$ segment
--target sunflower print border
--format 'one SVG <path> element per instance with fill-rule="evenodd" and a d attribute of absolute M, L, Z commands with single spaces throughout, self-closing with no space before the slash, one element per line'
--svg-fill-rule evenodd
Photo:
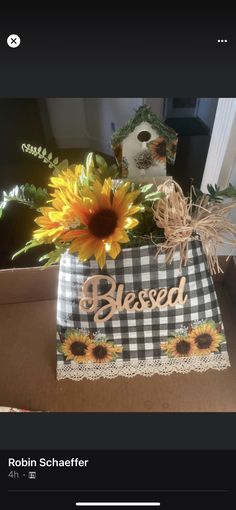
<path fill-rule="evenodd" d="M 217 323 L 213 320 L 201 320 L 177 330 L 165 341 L 161 342 L 161 355 L 159 359 L 132 361 L 124 362 L 122 359 L 123 347 L 109 340 L 104 333 L 97 331 L 93 333 L 89 331 L 80 329 L 67 329 L 60 338 L 57 351 L 64 356 L 63 366 L 60 370 L 59 380 L 68 377 L 75 380 L 80 380 L 84 378 L 95 380 L 101 377 L 111 379 L 118 376 L 131 377 L 136 375 L 151 376 L 155 374 L 164 375 L 169 375 L 173 373 L 187 373 L 191 371 L 204 372 L 210 368 L 220 370 L 228 368 L 230 365 L 227 353 L 223 352 L 221 345 L 226 342 L 221 323 Z"/>
<path fill-rule="evenodd" d="M 161 348 L 168 357 L 172 358 L 198 356 L 205 356 L 214 353 L 221 353 L 221 343 L 226 340 L 224 335 L 222 332 L 222 328 L 221 323 L 217 324 L 214 320 L 202 320 L 189 325 L 189 327 L 178 330 L 169 337 L 167 341 L 161 343 Z"/>
<path fill-rule="evenodd" d="M 67 329 L 58 347 L 58 351 L 63 354 L 65 361 L 72 361 L 78 364 L 86 364 L 90 363 L 99 364 L 114 362 L 122 351 L 122 346 L 118 345 L 113 342 L 108 340 L 105 334 L 98 332 L 92 333 L 85 330 Z"/>

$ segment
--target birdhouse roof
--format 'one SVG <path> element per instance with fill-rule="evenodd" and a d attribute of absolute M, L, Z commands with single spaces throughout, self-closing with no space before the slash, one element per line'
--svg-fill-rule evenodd
<path fill-rule="evenodd" d="M 133 132 L 136 127 L 143 121 L 148 122 L 154 130 L 156 130 L 159 135 L 166 139 L 167 143 L 173 141 L 177 139 L 177 134 L 174 129 L 169 127 L 154 114 L 149 106 L 145 105 L 138 108 L 134 116 L 122 127 L 113 134 L 111 140 L 112 147 L 114 147 L 121 143 L 129 134 Z"/>

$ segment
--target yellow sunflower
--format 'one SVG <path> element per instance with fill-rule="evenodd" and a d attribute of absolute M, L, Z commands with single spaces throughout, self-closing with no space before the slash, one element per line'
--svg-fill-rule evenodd
<path fill-rule="evenodd" d="M 165 351 L 169 357 L 187 357 L 191 356 L 195 354 L 195 350 L 196 348 L 194 342 L 190 337 L 182 335 L 178 335 L 172 339 L 170 339 L 166 342 L 165 342 L 161 345 L 161 349 Z"/>
<path fill-rule="evenodd" d="M 164 138 L 160 137 L 148 143 L 148 147 L 151 153 L 152 157 L 154 161 L 163 162 L 165 161 L 166 157 L 166 142 Z"/>
<path fill-rule="evenodd" d="M 49 186 L 55 188 L 62 189 L 66 188 L 68 190 L 77 191 L 80 178 L 85 170 L 83 165 L 75 165 L 70 168 L 64 170 L 57 175 L 50 178 L 50 182 Z"/>
<path fill-rule="evenodd" d="M 219 351 L 220 344 L 225 340 L 224 335 L 220 331 L 221 327 L 213 321 L 208 321 L 198 325 L 189 333 L 189 338 L 194 342 L 196 349 L 196 355 L 206 355 L 215 352 Z"/>
<path fill-rule="evenodd" d="M 65 229 L 61 223 L 57 220 L 53 220 L 52 216 L 55 211 L 53 207 L 40 207 L 41 216 L 37 217 L 35 221 L 40 228 L 33 232 L 33 236 L 36 241 L 43 243 L 49 243 L 54 242 L 58 239 Z"/>
<path fill-rule="evenodd" d="M 96 341 L 98 342 L 91 343 L 88 347 L 88 354 L 89 360 L 94 362 L 97 363 L 102 363 L 109 362 L 113 360 L 117 357 L 118 353 L 122 352 L 122 347 L 112 343 L 113 342 L 100 341 Z"/>
<path fill-rule="evenodd" d="M 91 339 L 89 335 L 81 332 L 71 332 L 66 338 L 62 344 L 60 348 L 61 352 L 65 355 L 66 359 L 75 361 L 78 363 L 85 363 L 89 361 L 88 357 L 88 353 L 89 347 L 91 343 Z"/>
<path fill-rule="evenodd" d="M 81 260 L 86 261 L 94 255 L 101 269 L 104 266 L 107 252 L 113 258 L 117 257 L 121 250 L 120 243 L 125 243 L 130 241 L 126 231 L 132 229 L 137 226 L 138 220 L 132 216 L 142 209 L 140 205 L 134 205 L 133 203 L 140 191 L 129 192 L 131 182 L 126 182 L 113 191 L 112 179 L 107 178 L 103 184 L 97 181 L 93 183 L 93 190 L 84 186 L 82 196 L 77 196 L 77 199 L 70 204 L 72 215 L 73 217 L 77 216 L 81 224 L 82 228 L 69 231 L 61 236 L 61 241 L 71 242 L 69 250 L 72 253 L 77 252 Z"/>
<path fill-rule="evenodd" d="M 51 195 L 52 199 L 47 202 L 51 205 L 39 209 L 41 215 L 35 219 L 36 224 L 41 227 L 34 232 L 33 236 L 38 242 L 45 243 L 55 242 L 60 236 L 70 228 L 78 227 L 80 223 L 76 206 L 71 207 L 71 204 L 75 203 L 79 194 L 79 179 L 83 170 L 83 165 L 76 165 L 73 170 L 69 168 L 63 171 L 57 176 L 51 176 L 49 186 L 56 188 L 56 189 Z"/>

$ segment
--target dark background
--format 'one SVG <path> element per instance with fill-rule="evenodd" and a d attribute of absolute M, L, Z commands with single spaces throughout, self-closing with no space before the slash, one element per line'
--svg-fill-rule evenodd
<path fill-rule="evenodd" d="M 13 7 L 2 7 L 0 23 L 1 95 L 8 97 L 140 97 L 190 96 L 211 97 L 234 96 L 236 83 L 235 68 L 235 17 L 229 2 L 212 6 L 199 3 L 192 11 L 179 1 L 176 5 L 166 4 L 136 6 L 129 11 L 127 3 L 120 1 L 102 9 L 101 5 L 80 4 L 77 11 L 71 4 L 57 5 L 57 9 L 48 3 L 46 8 L 40 4 L 30 7 L 23 2 Z M 15 51 L 8 47 L 5 42 L 7 36 L 13 33 L 19 34 L 23 42 Z M 226 45 L 217 43 L 218 38 L 229 40 Z"/>
<path fill-rule="evenodd" d="M 235 501 L 235 495 L 234 474 L 231 467 L 235 462 L 235 452 L 223 451 L 219 452 L 209 451 L 144 451 L 98 451 L 94 452 L 83 450 L 79 451 L 74 449 L 70 451 L 30 451 L 26 456 L 24 451 L 15 452 L 9 451 L 3 454 L 1 470 L 1 479 L 5 481 L 4 485 L 8 490 L 8 500 L 10 508 L 17 506 L 23 506 L 29 508 L 35 507 L 35 501 L 42 506 L 46 503 L 58 508 L 74 508 L 76 502 L 126 501 L 137 502 L 161 502 L 161 507 L 169 510 L 178 508 L 185 509 L 200 508 L 204 510 L 208 508 L 232 508 Z M 38 467 L 24 467 L 16 468 L 8 467 L 8 457 L 16 459 L 28 458 L 36 460 L 39 465 L 39 458 L 64 460 L 76 457 L 89 460 L 87 467 L 48 468 Z M 35 479 L 28 479 L 28 471 L 37 473 Z"/>

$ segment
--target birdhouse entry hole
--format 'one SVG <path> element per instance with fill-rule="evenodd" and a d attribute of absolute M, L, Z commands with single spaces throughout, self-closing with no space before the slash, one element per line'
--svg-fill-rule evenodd
<path fill-rule="evenodd" d="M 151 137 L 151 133 L 145 130 L 140 132 L 139 132 L 137 136 L 138 140 L 141 142 L 145 142 L 149 141 Z"/>

